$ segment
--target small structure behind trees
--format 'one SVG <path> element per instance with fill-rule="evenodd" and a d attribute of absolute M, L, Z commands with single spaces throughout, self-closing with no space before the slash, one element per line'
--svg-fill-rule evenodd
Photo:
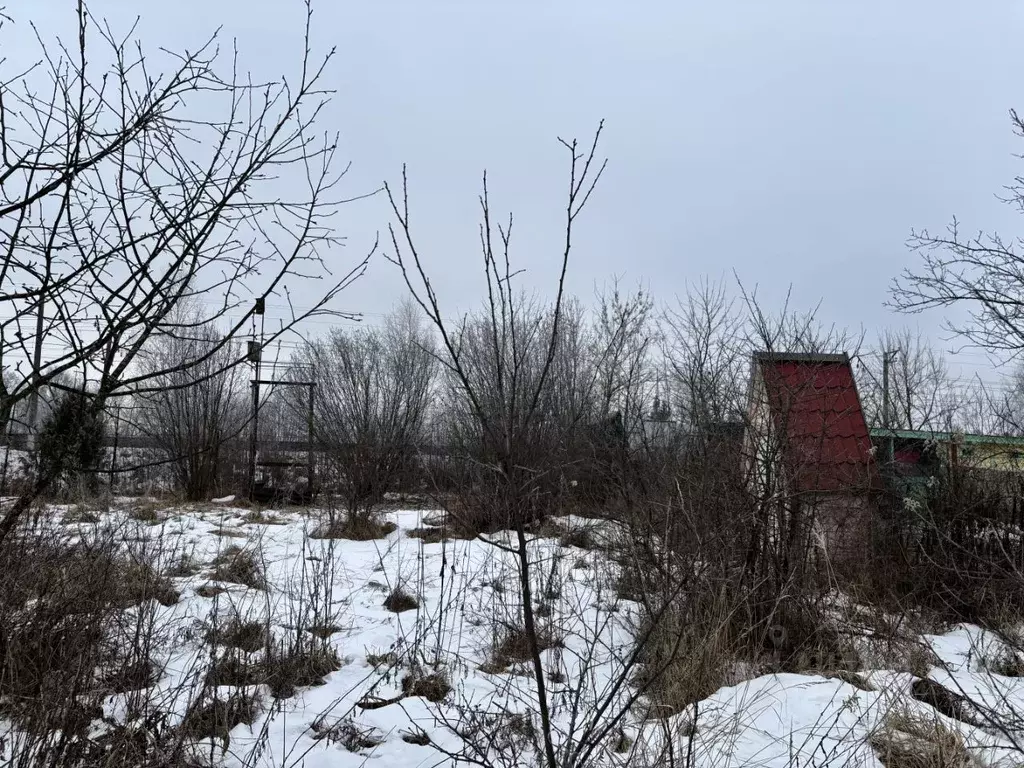
<path fill-rule="evenodd" d="M 749 415 L 744 459 L 758 511 L 753 524 L 752 558 L 770 552 L 765 565 L 781 585 L 797 577 L 806 569 L 810 555 L 818 549 L 834 563 L 851 560 L 869 539 L 877 498 L 882 488 L 849 357 L 844 354 L 758 353 L 754 356 L 751 375 Z"/>

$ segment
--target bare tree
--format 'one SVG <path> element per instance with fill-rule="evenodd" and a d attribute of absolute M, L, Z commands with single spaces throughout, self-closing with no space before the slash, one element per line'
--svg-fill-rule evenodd
<path fill-rule="evenodd" d="M 480 229 L 482 254 L 488 294 L 485 309 L 476 322 L 468 321 L 453 327 L 446 319 L 414 239 L 405 172 L 399 193 L 384 185 L 394 215 L 389 231 L 393 251 L 388 257 L 399 267 L 412 297 L 439 333 L 443 370 L 457 382 L 487 446 L 493 451 L 491 461 L 483 468 L 486 492 L 466 501 L 492 504 L 493 516 L 515 532 L 524 627 L 529 643 L 541 722 L 542 752 L 548 768 L 555 768 L 560 764 L 556 756 L 539 636 L 532 605 L 531 563 L 525 526 L 550 503 L 542 484 L 553 468 L 538 465 L 532 438 L 544 427 L 546 410 L 544 401 L 561 337 L 565 299 L 565 279 L 572 247 L 574 226 L 603 172 L 606 163 L 596 159 L 600 128 L 588 150 L 582 150 L 577 141 L 561 141 L 571 158 L 564 238 L 556 295 L 549 315 L 529 309 L 516 289 L 510 251 L 512 218 L 500 225 L 492 219 L 485 174 L 480 204 L 483 222 Z M 484 349 L 494 350 L 490 360 L 475 360 L 467 354 L 466 335 L 485 334 L 491 339 Z"/>
<path fill-rule="evenodd" d="M 172 467 L 179 490 L 191 501 L 207 499 L 222 479 L 222 456 L 225 446 L 239 434 L 245 424 L 243 370 L 230 364 L 238 357 L 237 345 L 223 346 L 221 334 L 212 326 L 200 325 L 186 335 L 181 332 L 155 337 L 140 356 L 140 370 L 154 372 L 149 390 L 137 397 L 138 425 L 142 434 L 154 441 L 163 460 Z M 188 369 L 178 367 L 181 361 L 202 361 Z"/>
<path fill-rule="evenodd" d="M 922 257 L 918 267 L 905 270 L 892 285 L 890 305 L 903 312 L 916 313 L 935 308 L 960 307 L 968 312 L 965 320 L 946 319 L 946 328 L 967 346 L 1016 355 L 1024 350 L 1024 255 L 1016 238 L 1006 238 L 996 233 L 964 236 L 955 217 L 943 235 L 933 235 L 927 230 L 911 232 L 909 247 Z M 1006 202 L 1019 210 L 1024 209 L 1024 177 L 1018 176 L 1007 188 Z M 1014 134 L 1024 139 L 1024 120 L 1012 109 L 1010 115 Z"/>
<path fill-rule="evenodd" d="M 673 389 L 673 402 L 677 416 L 689 430 L 702 431 L 714 424 L 738 418 L 746 392 L 745 382 L 749 357 L 744 342 L 743 315 L 735 300 L 729 297 L 724 283 L 703 281 L 690 288 L 684 298 L 677 299 L 676 305 L 663 313 L 663 354 L 670 372 Z"/>
<path fill-rule="evenodd" d="M 598 294 L 591 355 L 595 378 L 594 393 L 594 410 L 589 437 L 597 464 L 591 467 L 597 482 L 603 481 L 628 508 L 634 503 L 636 493 L 646 493 L 648 449 L 664 435 L 648 435 L 648 429 L 657 391 L 654 357 L 658 342 L 658 328 L 655 322 L 653 299 L 640 287 L 632 295 L 621 292 L 617 284 Z"/>
<path fill-rule="evenodd" d="M 964 401 L 958 425 L 966 432 L 1020 436 L 1024 435 L 1024 367 L 1018 366 L 1005 388 L 988 387 L 980 379 L 976 379 L 960 392 Z"/>
<path fill-rule="evenodd" d="M 873 426 L 885 426 L 887 408 L 889 426 L 896 429 L 923 430 L 948 430 L 953 427 L 960 404 L 949 379 L 947 364 L 942 353 L 934 348 L 918 332 L 904 331 L 885 331 L 875 348 L 861 355 L 862 369 L 866 376 L 861 377 L 859 390 L 869 423 Z M 890 355 L 888 378 L 889 392 L 884 391 L 883 359 L 886 354 Z"/>
<path fill-rule="evenodd" d="M 629 295 L 623 294 L 615 284 L 610 289 L 599 294 L 595 330 L 598 415 L 605 417 L 620 413 L 628 432 L 637 433 L 642 430 L 642 422 L 647 414 L 652 394 L 653 379 L 651 361 L 658 330 L 653 321 L 654 305 L 650 296 L 642 288 Z"/>
<path fill-rule="evenodd" d="M 791 291 L 774 313 L 766 311 L 757 296 L 756 289 L 749 291 L 741 284 L 740 290 L 747 317 L 744 327 L 746 348 L 750 352 L 792 353 L 815 354 L 845 353 L 855 356 L 863 344 L 863 332 L 856 334 L 832 324 L 826 324 L 818 318 L 819 305 L 807 311 L 798 311 L 791 306 Z"/>
<path fill-rule="evenodd" d="M 111 399 L 150 391 L 163 372 L 136 366 L 151 338 L 182 331 L 170 318 L 174 306 L 194 298 L 204 314 L 192 326 L 229 315 L 237 319 L 225 328 L 219 344 L 203 347 L 196 358 L 174 361 L 175 370 L 193 371 L 245 333 L 269 295 L 289 296 L 297 281 L 312 276 L 327 282 L 304 310 L 294 309 L 270 335 L 275 339 L 308 316 L 325 313 L 336 294 L 363 271 L 365 258 L 332 278 L 324 257 L 338 238 L 328 224 L 339 203 L 335 137 L 318 135 L 315 124 L 330 96 L 321 83 L 331 53 L 316 59 L 308 46 L 311 12 L 307 4 L 305 45 L 298 58 L 298 75 L 259 83 L 239 71 L 236 55 L 223 62 L 215 35 L 192 52 L 148 54 L 128 36 L 118 37 L 80 1 L 77 6 L 77 37 L 72 44 L 40 42 L 42 59 L 32 70 L 0 73 L 0 229 L 3 246 L 0 288 L 0 366 L 20 374 L 1 394 L 5 409 L 24 400 L 33 403 L 41 387 L 68 372 L 84 371 L 98 384 L 91 407 L 102 410 Z M 39 471 L 31 489 L 6 511 L 0 523 L 0 541 L 7 535 L 34 497 L 47 490 L 54 476 Z"/>
<path fill-rule="evenodd" d="M 298 356 L 307 371 L 313 371 L 317 382 L 314 436 L 331 462 L 330 478 L 340 491 L 347 515 L 341 525 L 352 530 L 372 524 L 372 514 L 405 470 L 410 469 L 424 438 L 434 372 L 433 344 L 429 334 L 409 308 L 404 307 L 386 316 L 380 328 L 363 328 L 352 332 L 336 328 L 326 339 L 310 342 Z"/>

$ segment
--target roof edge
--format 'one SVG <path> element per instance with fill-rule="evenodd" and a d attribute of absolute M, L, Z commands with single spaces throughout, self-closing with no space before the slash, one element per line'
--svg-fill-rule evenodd
<path fill-rule="evenodd" d="M 763 362 L 798 362 L 821 363 L 837 363 L 850 364 L 850 356 L 846 353 L 811 353 L 758 351 L 753 354 L 754 361 Z"/>

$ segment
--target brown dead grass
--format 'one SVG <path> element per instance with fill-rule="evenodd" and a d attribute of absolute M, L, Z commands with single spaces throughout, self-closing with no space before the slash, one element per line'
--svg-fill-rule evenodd
<path fill-rule="evenodd" d="M 944 725 L 938 717 L 905 710 L 897 710 L 887 716 L 880 727 L 869 738 L 869 742 L 876 751 L 881 762 L 888 768 L 970 768 L 977 765 L 966 749 L 961 737 Z"/>
<path fill-rule="evenodd" d="M 407 696 L 422 697 L 433 703 L 438 703 L 444 700 L 452 690 L 452 686 L 443 671 L 437 671 L 425 674 L 416 671 L 412 671 L 403 677 L 401 685 L 403 693 Z"/>
<path fill-rule="evenodd" d="M 419 601 L 417 597 L 405 591 L 401 586 L 396 586 L 385 599 L 383 605 L 386 610 L 397 613 L 418 609 L 419 605 Z"/>
<path fill-rule="evenodd" d="M 503 623 L 496 631 L 489 657 L 479 669 L 489 674 L 500 674 L 506 672 L 514 664 L 524 662 L 532 658 L 532 652 L 529 634 L 524 628 Z M 540 627 L 537 633 L 537 645 L 540 652 L 562 646 L 563 639 L 550 628 Z"/>
<path fill-rule="evenodd" d="M 246 653 L 253 653 L 265 647 L 269 640 L 268 628 L 262 621 L 244 621 L 236 617 L 231 619 L 222 626 L 211 629 L 208 635 L 208 641 L 215 644 L 238 649 Z"/>
<path fill-rule="evenodd" d="M 233 545 L 226 548 L 218 555 L 213 564 L 215 568 L 213 578 L 218 581 L 241 584 L 250 588 L 262 590 L 267 586 L 262 562 L 255 551 Z"/>
<path fill-rule="evenodd" d="M 275 699 L 289 698 L 295 695 L 298 688 L 323 685 L 325 676 L 341 668 L 341 660 L 333 649 L 320 642 L 315 644 L 303 643 L 296 645 L 281 643 L 272 646 L 262 662 L 264 673 L 264 681 Z"/>
<path fill-rule="evenodd" d="M 356 516 L 342 515 L 331 521 L 324 521 L 310 533 L 310 538 L 319 539 L 343 539 L 357 541 L 370 541 L 385 538 L 397 529 L 397 525 L 393 522 L 380 520 L 378 516 Z"/>
<path fill-rule="evenodd" d="M 180 727 L 182 734 L 194 739 L 218 738 L 226 747 L 229 743 L 229 732 L 239 724 L 252 724 L 259 712 L 260 702 L 257 695 L 237 692 L 227 697 L 214 699 L 189 711 Z"/>
<path fill-rule="evenodd" d="M 198 587 L 195 591 L 198 596 L 209 599 L 214 598 L 221 594 L 225 593 L 227 589 L 210 583 Z"/>
<path fill-rule="evenodd" d="M 269 514 L 265 511 L 261 509 L 257 509 L 247 513 L 243 518 L 244 524 L 255 525 L 286 525 L 288 521 L 276 515 Z"/>
<path fill-rule="evenodd" d="M 312 723 L 311 728 L 317 739 L 340 745 L 350 752 L 355 753 L 373 749 L 383 743 L 385 739 L 381 733 L 375 728 L 358 726 L 351 719 L 342 719 L 332 724 L 328 725 L 325 719 L 318 718 Z"/>
<path fill-rule="evenodd" d="M 408 530 L 406 535 L 411 538 L 416 538 L 421 540 L 426 544 L 433 544 L 442 543 L 453 538 L 447 529 L 439 527 L 428 527 L 424 526 Z"/>

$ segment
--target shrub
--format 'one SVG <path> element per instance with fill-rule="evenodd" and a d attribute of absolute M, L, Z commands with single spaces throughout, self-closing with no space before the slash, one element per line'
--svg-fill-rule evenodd
<path fill-rule="evenodd" d="M 178 597 L 154 571 L 144 553 L 131 561 L 122 555 L 117 530 L 104 528 L 66 538 L 52 529 L 8 538 L 0 547 L 0 699 L 5 716 L 16 721 L 28 740 L 18 745 L 19 758 L 26 763 L 88 765 L 87 754 L 96 749 L 105 754 L 128 748 L 113 731 L 105 740 L 85 741 L 84 732 L 103 715 L 102 702 L 107 695 L 146 689 L 157 681 L 161 671 L 150 656 L 155 639 L 153 598 L 169 604 Z M 143 601 L 148 604 L 127 614 L 122 609 Z"/>
<path fill-rule="evenodd" d="M 963 469 L 939 475 L 923 497 L 908 505 L 895 498 L 889 499 L 879 534 L 874 565 L 873 598 L 886 605 L 920 607 L 944 623 L 973 623 L 988 626 L 998 625 L 1006 615 L 1018 616 L 1024 613 L 1024 580 L 1019 579 L 1019 565 L 1024 559 L 1024 545 L 1016 528 L 1017 514 L 1014 510 L 1018 489 L 979 472 Z"/>
<path fill-rule="evenodd" d="M 81 480 L 89 491 L 96 491 L 96 472 L 103 458 L 103 442 L 105 434 L 105 425 L 101 408 L 92 394 L 83 390 L 71 389 L 60 394 L 53 409 L 42 424 L 38 445 L 38 471 L 40 479 L 45 478 L 67 491 L 78 484 L 71 480 L 76 477 Z"/>

